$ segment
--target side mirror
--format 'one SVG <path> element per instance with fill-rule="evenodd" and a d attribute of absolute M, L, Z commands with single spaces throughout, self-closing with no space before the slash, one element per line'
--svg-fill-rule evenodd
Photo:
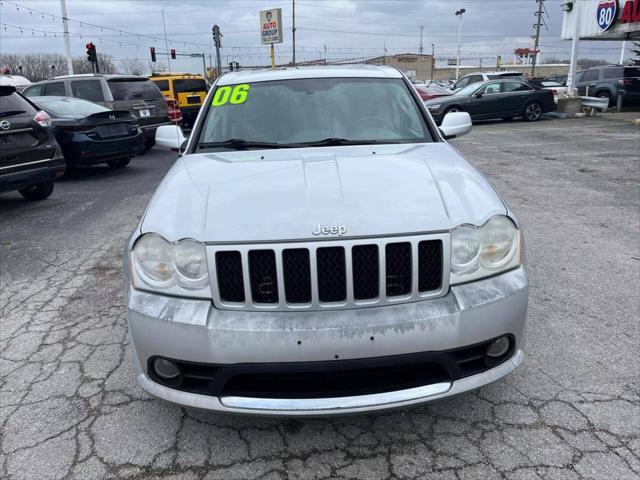
<path fill-rule="evenodd" d="M 466 112 L 452 112 L 445 115 L 441 124 L 440 129 L 445 139 L 449 139 L 464 135 L 470 132 L 472 128 L 472 123 L 470 115 Z"/>
<path fill-rule="evenodd" d="M 176 125 L 165 125 L 157 128 L 155 135 L 156 143 L 157 146 L 167 148 L 172 150 L 181 151 L 186 144 L 187 139 L 184 135 L 182 129 Z"/>
<path fill-rule="evenodd" d="M 475 98 L 482 98 L 483 94 L 484 93 L 480 92 L 475 94 Z"/>

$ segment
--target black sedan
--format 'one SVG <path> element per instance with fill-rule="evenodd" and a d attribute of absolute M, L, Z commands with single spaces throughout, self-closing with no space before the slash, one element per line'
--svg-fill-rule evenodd
<path fill-rule="evenodd" d="M 91 165 L 106 162 L 111 168 L 123 168 L 129 163 L 130 158 L 144 150 L 144 134 L 139 128 L 137 119 L 127 111 L 111 110 L 92 102 L 76 98 L 66 97 L 47 96 L 43 97 L 31 97 L 30 100 L 51 116 L 55 137 L 62 150 L 68 168 L 80 165 Z"/>
<path fill-rule="evenodd" d="M 521 117 L 527 121 L 537 121 L 545 113 L 550 112 L 556 109 L 553 93 L 549 90 L 543 89 L 520 79 L 510 78 L 511 79 L 493 80 L 469 85 L 457 91 L 453 95 L 429 100 L 424 102 L 436 122 L 440 123 L 445 115 L 450 112 L 463 111 L 468 112 L 473 120 L 501 118 L 509 120 L 515 117 Z"/>

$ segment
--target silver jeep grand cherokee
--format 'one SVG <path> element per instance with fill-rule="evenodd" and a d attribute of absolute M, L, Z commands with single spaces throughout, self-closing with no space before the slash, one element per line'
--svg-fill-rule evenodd
<path fill-rule="evenodd" d="M 230 412 L 275 415 L 315 415 L 362 412 L 417 404 L 478 388 L 502 377 L 521 364 L 528 295 L 522 232 L 517 219 L 479 172 L 444 140 L 471 130 L 468 113 L 449 113 L 439 131 L 408 80 L 393 68 L 366 66 L 242 71 L 223 75 L 214 85 L 187 141 L 177 127 L 159 127 L 156 137 L 158 145 L 184 150 L 154 195 L 125 249 L 127 319 L 138 382 L 152 395 L 187 406 Z"/>

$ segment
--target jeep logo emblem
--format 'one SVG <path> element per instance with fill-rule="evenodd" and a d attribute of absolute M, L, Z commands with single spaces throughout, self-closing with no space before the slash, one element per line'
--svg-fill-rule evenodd
<path fill-rule="evenodd" d="M 322 226 L 321 224 L 317 224 L 314 230 L 312 230 L 312 234 L 317 236 L 322 235 L 334 235 L 343 236 L 347 232 L 347 228 L 342 225 Z"/>

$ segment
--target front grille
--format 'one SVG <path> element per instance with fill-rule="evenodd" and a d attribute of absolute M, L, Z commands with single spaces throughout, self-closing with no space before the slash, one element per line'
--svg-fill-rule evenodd
<path fill-rule="evenodd" d="M 415 301 L 446 294 L 448 277 L 444 260 L 448 255 L 447 237 L 444 233 L 424 236 L 411 236 L 388 239 L 373 239 L 291 243 L 283 245 L 211 246 L 210 257 L 215 258 L 213 279 L 214 303 L 221 308 L 252 310 L 269 309 L 284 310 L 364 307 Z"/>

